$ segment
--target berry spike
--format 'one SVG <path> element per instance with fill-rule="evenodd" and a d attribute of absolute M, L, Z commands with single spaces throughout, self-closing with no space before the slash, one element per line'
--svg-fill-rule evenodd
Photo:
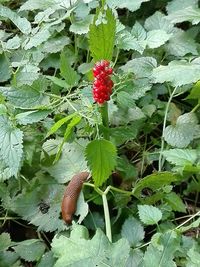
<path fill-rule="evenodd" d="M 110 77 L 111 73 L 112 75 L 113 70 L 110 66 L 110 62 L 106 60 L 102 60 L 98 62 L 97 62 L 94 67 L 93 70 L 93 74 L 95 78 L 93 84 L 93 97 L 96 103 L 97 102 L 98 104 L 102 104 L 110 99 L 110 96 L 112 92 L 113 82 Z"/>

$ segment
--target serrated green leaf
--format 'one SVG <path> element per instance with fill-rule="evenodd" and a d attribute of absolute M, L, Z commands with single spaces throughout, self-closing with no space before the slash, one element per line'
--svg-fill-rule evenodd
<path fill-rule="evenodd" d="M 25 43 L 24 49 L 27 50 L 32 48 L 35 47 L 39 46 L 39 45 L 48 40 L 51 35 L 51 34 L 48 28 L 40 28 L 35 34 L 31 36 L 26 44 Z"/>
<path fill-rule="evenodd" d="M 185 213 L 186 212 L 186 208 L 185 205 L 180 197 L 174 192 L 171 192 L 165 195 L 165 197 L 166 202 L 167 202 L 172 209 L 172 210 Z"/>
<path fill-rule="evenodd" d="M 194 113 L 186 113 L 180 116 L 179 116 L 177 120 L 176 125 L 172 125 L 168 126 L 164 129 L 163 136 L 166 142 L 172 146 L 176 147 L 181 148 L 187 147 L 194 138 L 199 129 L 199 127 L 197 124 L 198 122 L 196 117 Z"/>
<path fill-rule="evenodd" d="M 169 34 L 175 31 L 175 29 L 173 25 L 170 21 L 167 20 L 167 16 L 166 16 L 162 13 L 158 11 L 156 11 L 152 16 L 148 17 L 145 21 L 145 29 L 147 29 L 149 31 L 156 30 L 160 30 L 164 31 Z"/>
<path fill-rule="evenodd" d="M 147 34 L 146 42 L 148 47 L 152 49 L 155 48 L 157 48 L 164 44 L 168 41 L 171 36 L 172 35 L 168 34 L 163 30 L 151 30 L 153 31 L 149 31 Z"/>
<path fill-rule="evenodd" d="M 173 55 L 177 57 L 181 57 L 186 55 L 187 54 L 191 54 L 196 55 L 198 54 L 197 49 L 197 44 L 194 39 L 189 36 L 190 35 L 185 32 L 181 31 L 174 34 L 173 35 L 173 36 L 166 45 L 165 48 L 167 52 L 169 55 Z"/>
<path fill-rule="evenodd" d="M 54 38 L 50 38 L 43 44 L 42 48 L 42 52 L 49 53 L 56 53 L 60 51 L 71 42 L 69 37 L 63 36 L 57 36 Z"/>
<path fill-rule="evenodd" d="M 18 261 L 19 257 L 17 253 L 15 252 L 7 251 L 3 251 L 5 252 L 0 252 L 0 262 L 2 267 L 20 267 L 20 262 Z"/>
<path fill-rule="evenodd" d="M 103 139 L 101 140 L 96 140 L 92 141 L 87 145 L 85 153 L 86 158 L 92 174 L 92 177 L 96 186 L 100 186 L 108 179 L 114 168 L 116 164 L 117 152 L 116 147 L 109 141 Z"/>
<path fill-rule="evenodd" d="M 175 23 L 180 23 L 185 21 L 189 21 L 190 22 L 194 25 L 198 24 L 200 21 L 200 9 L 192 6 L 187 6 L 186 8 L 178 10 L 174 12 L 169 14 L 167 17 L 168 20 L 172 23 L 177 24 Z"/>
<path fill-rule="evenodd" d="M 122 226 L 121 235 L 128 240 L 131 247 L 135 247 L 139 245 L 140 245 L 140 243 L 144 238 L 144 229 L 140 222 L 136 219 L 133 217 L 129 217 L 124 223 Z"/>
<path fill-rule="evenodd" d="M 29 34 L 31 30 L 31 25 L 29 21 L 24 17 L 22 18 L 15 12 L 11 10 L 7 7 L 0 5 L 0 16 L 6 18 L 10 19 L 22 33 L 27 34 Z"/>
<path fill-rule="evenodd" d="M 60 57 L 60 67 L 61 75 L 65 80 L 67 84 L 71 87 L 76 86 L 78 82 L 80 77 L 79 76 L 77 73 L 71 66 L 68 59 L 68 53 L 63 50 Z"/>
<path fill-rule="evenodd" d="M 162 153 L 166 159 L 168 161 L 171 163 L 176 165 L 177 166 L 182 166 L 184 167 L 186 165 L 192 165 L 196 162 L 197 158 L 197 151 L 194 149 L 169 149 L 171 150 L 166 150 L 162 152 Z"/>
<path fill-rule="evenodd" d="M 49 173 L 60 183 L 64 183 L 68 182 L 75 173 L 78 173 L 87 169 L 87 165 L 85 160 L 84 157 L 84 150 L 88 142 L 87 140 L 79 139 L 72 143 L 65 143 L 63 147 L 61 156 L 59 160 L 53 165 L 47 167 L 43 167 L 43 169 L 47 171 Z M 62 140 L 52 140 L 50 139 L 43 144 L 43 150 L 50 156 L 55 156 L 57 152 L 59 145 Z"/>
<path fill-rule="evenodd" d="M 174 87 L 175 85 L 175 87 L 184 85 L 196 82 L 200 79 L 200 64 L 194 62 L 176 61 L 172 61 L 166 66 L 160 66 L 154 69 L 152 77 L 153 77 L 155 83 L 158 83 L 171 82 Z"/>
<path fill-rule="evenodd" d="M 175 267 L 177 266 L 173 260 L 175 258 L 175 254 L 178 249 L 179 249 L 180 245 L 180 236 L 174 231 L 168 231 L 163 234 L 158 235 L 157 243 L 151 244 L 148 247 L 144 255 L 144 267 L 153 267 L 157 266 L 162 267 Z"/>
<path fill-rule="evenodd" d="M 191 7 L 197 8 L 198 6 L 198 0 L 189 0 L 191 1 L 185 0 L 174 0 L 169 2 L 168 2 L 166 7 L 168 14 L 170 14 L 177 11 L 181 10 L 190 6 Z"/>
<path fill-rule="evenodd" d="M 158 223 L 162 218 L 162 212 L 156 207 L 149 205 L 138 205 L 138 207 L 139 217 L 142 222 L 147 225 L 153 225 Z"/>
<path fill-rule="evenodd" d="M 46 118 L 50 112 L 49 110 L 37 110 L 33 111 L 29 111 L 17 114 L 15 118 L 16 118 L 19 124 L 25 125 L 35 123 L 40 121 Z"/>
<path fill-rule="evenodd" d="M 48 267 L 46 266 L 50 267 L 53 267 L 55 263 L 56 260 L 53 256 L 53 255 L 52 251 L 49 251 L 45 253 L 42 257 L 39 263 L 38 262 L 38 267 Z"/>
<path fill-rule="evenodd" d="M 0 82 L 4 82 L 8 80 L 11 76 L 11 71 L 10 67 L 9 60 L 6 56 L 5 54 L 0 54 L 0 63 L 1 61 L 0 68 Z"/>
<path fill-rule="evenodd" d="M 125 72 L 131 72 L 135 73 L 136 77 L 139 78 L 147 78 L 151 76 L 153 71 L 153 69 L 157 67 L 157 62 L 155 58 L 151 57 L 139 57 L 141 58 L 136 58 L 129 61 L 123 66 L 120 68 Z M 136 83 L 138 82 L 137 80 Z"/>
<path fill-rule="evenodd" d="M 0 236 L 0 251 L 4 251 L 5 250 L 11 245 L 11 241 L 10 236 L 8 233 L 2 233 Z"/>
<path fill-rule="evenodd" d="M 77 21 L 73 22 L 70 27 L 69 30 L 74 33 L 77 34 L 85 34 L 89 32 L 89 27 L 92 22 L 93 18 L 93 15 L 87 15 L 84 19 Z"/>
<path fill-rule="evenodd" d="M 180 180 L 180 177 L 176 174 L 174 174 L 170 172 L 160 172 L 162 173 L 157 172 L 159 173 L 154 173 L 145 177 L 138 182 L 135 186 L 133 192 L 136 197 L 141 198 L 142 194 L 142 190 L 145 188 L 149 188 L 153 190 L 159 189 L 166 185 L 168 185 L 172 183 L 173 182 Z"/>
<path fill-rule="evenodd" d="M 32 85 L 34 81 L 35 81 L 39 78 L 40 74 L 39 73 L 40 69 L 36 66 L 34 65 L 28 64 L 23 67 L 18 69 L 18 70 L 14 75 L 14 79 L 18 87 L 24 85 Z"/>
<path fill-rule="evenodd" d="M 132 1 L 126 0 L 123 1 L 119 0 L 107 0 L 106 3 L 112 8 L 126 8 L 133 12 L 134 11 L 135 11 L 140 8 L 140 7 L 143 2 L 147 2 L 151 0 L 136 0 Z"/>
<path fill-rule="evenodd" d="M 6 44 L 6 49 L 9 50 L 16 49 L 20 47 L 21 41 L 21 40 L 17 34 L 16 36 L 15 36 L 7 41 Z"/>
<path fill-rule="evenodd" d="M 123 267 L 128 257 L 129 251 L 130 249 L 128 243 L 125 239 L 121 239 L 117 242 L 112 244 L 109 242 L 107 238 L 102 231 L 98 229 L 94 237 L 90 240 L 86 239 L 85 231 L 82 226 L 73 225 L 73 227 L 70 238 L 63 235 L 57 236 L 53 239 L 52 245 L 52 249 L 54 256 L 58 259 L 54 266 L 56 267 L 67 266 L 81 267 L 96 266 L 102 266 L 107 265 L 111 267 Z M 77 227 L 82 229 L 77 231 Z M 119 255 L 119 249 L 121 253 Z"/>
<path fill-rule="evenodd" d="M 15 251 L 23 259 L 27 261 L 38 261 L 42 256 L 45 250 L 45 244 L 37 239 L 30 239 L 28 240 L 27 240 L 20 242 L 17 246 L 13 247 Z"/>
<path fill-rule="evenodd" d="M 19 170 L 23 152 L 22 147 L 23 149 L 22 141 L 23 143 L 23 132 L 19 129 L 13 126 L 11 122 L 7 116 L 5 115 L 1 115 L 0 118 L 0 141 L 1 145 L 0 150 L 0 156 L 2 163 L 5 166 L 1 166 L 0 175 L 0 177 L 4 179 L 3 175 L 4 171 L 9 171 L 9 173 L 7 177 L 7 179 L 14 175 L 16 177 Z"/>
<path fill-rule="evenodd" d="M 129 257 L 127 261 L 125 266 L 128 267 L 142 267 L 143 265 L 142 266 L 143 262 L 143 258 L 144 256 L 142 251 L 138 249 L 131 249 L 129 255 Z"/>
<path fill-rule="evenodd" d="M 105 12 L 105 10 L 100 10 L 100 12 L 94 17 L 94 21 L 93 22 L 90 26 L 89 33 L 89 45 L 91 53 L 92 56 L 95 61 L 98 61 L 103 59 L 112 60 L 113 51 L 116 27 L 116 21 L 111 9 L 108 8 Z"/>
<path fill-rule="evenodd" d="M 43 92 L 47 87 L 47 83 L 45 79 L 41 79 L 36 81 L 30 86 L 26 85 L 19 88 L 13 87 L 0 87 L 0 91 L 9 101 L 13 106 L 18 107 L 22 109 L 32 109 L 44 104 L 49 104 L 49 97 L 43 96 Z"/>

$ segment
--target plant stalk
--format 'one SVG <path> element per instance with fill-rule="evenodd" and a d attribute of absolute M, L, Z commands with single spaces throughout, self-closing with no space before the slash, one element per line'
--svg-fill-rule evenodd
<path fill-rule="evenodd" d="M 106 101 L 101 107 L 100 105 L 100 109 L 102 120 L 102 125 L 106 128 L 103 134 L 104 135 L 104 139 L 109 140 L 110 138 L 109 131 L 108 133 L 109 128 L 109 124 L 108 111 L 108 105 Z"/>
<path fill-rule="evenodd" d="M 102 195 L 103 205 L 104 211 L 105 223 L 106 231 L 106 235 L 108 238 L 110 242 L 112 242 L 112 238 L 111 227 L 110 217 L 108 205 L 106 194 L 105 191 Z"/>

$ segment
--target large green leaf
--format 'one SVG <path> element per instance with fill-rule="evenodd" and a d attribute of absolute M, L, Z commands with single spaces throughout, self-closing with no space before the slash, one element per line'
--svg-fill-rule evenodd
<path fill-rule="evenodd" d="M 172 231 L 168 231 L 163 234 L 155 234 L 159 236 L 155 238 L 157 240 L 153 242 L 155 243 L 149 245 L 144 255 L 144 267 L 175 267 L 177 266 L 173 260 L 175 256 L 175 252 L 179 249 L 180 242 L 180 238 L 177 233 L 178 232 Z"/>
<path fill-rule="evenodd" d="M 45 245 L 41 240 L 35 239 L 30 239 L 21 242 L 15 246 L 13 248 L 21 258 L 27 261 L 38 261 L 42 256 L 45 250 Z"/>
<path fill-rule="evenodd" d="M 93 179 L 96 186 L 100 186 L 107 180 L 114 169 L 116 162 L 117 154 L 116 147 L 109 141 L 103 139 L 101 140 L 96 140 L 92 141 L 87 145 L 85 153 L 88 164 L 91 170 Z"/>
<path fill-rule="evenodd" d="M 175 86 L 180 86 L 196 82 L 200 79 L 200 66 L 199 62 L 194 60 L 195 61 L 190 62 L 182 61 L 172 61 L 166 66 L 160 66 L 156 68 L 153 70 L 153 74 L 154 82 L 159 83 L 170 82 Z"/>
<path fill-rule="evenodd" d="M 92 56 L 94 59 L 96 61 L 104 59 L 111 60 L 112 58 L 114 45 L 116 26 L 116 21 L 111 9 L 108 8 L 107 10 L 100 10 L 98 14 L 95 17 L 93 22 L 90 26 L 89 35 L 89 45 Z"/>
<path fill-rule="evenodd" d="M 196 161 L 198 157 L 198 153 L 197 150 L 193 149 L 170 149 L 162 152 L 162 153 L 168 162 L 169 162 L 176 165 L 177 166 L 182 166 L 184 167 L 186 165 L 193 165 Z"/>
<path fill-rule="evenodd" d="M 22 151 L 23 145 L 22 146 L 23 138 L 23 132 L 19 129 L 15 127 L 6 115 L 1 115 L 0 118 L 0 144 L 1 142 L 0 153 L 1 162 L 0 171 L 0 179 L 7 179 L 12 176 L 16 176 L 17 177 L 18 172 L 20 168 L 22 158 L 23 150 Z"/>
<path fill-rule="evenodd" d="M 15 12 L 11 10 L 7 7 L 0 5 L 0 16 L 6 18 L 10 19 L 16 26 L 17 27 L 18 27 L 21 32 L 25 34 L 29 34 L 31 30 L 31 25 L 29 21 L 24 17 L 22 18 Z"/>
<path fill-rule="evenodd" d="M 107 0 L 106 3 L 112 8 L 126 8 L 133 12 L 134 11 L 135 11 L 140 8 L 140 7 L 143 2 L 147 2 L 151 0 L 136 0 L 132 1 L 128 0 L 120 1 L 122 0 Z"/>
<path fill-rule="evenodd" d="M 4 82 L 8 80 L 11 76 L 11 71 L 9 67 L 9 63 L 10 63 L 8 58 L 7 58 L 5 54 L 0 54 L 0 63 L 1 61 L 0 68 L 0 82 Z"/>
<path fill-rule="evenodd" d="M 139 217 L 142 222 L 147 225 L 153 225 L 158 223 L 162 218 L 162 212 L 156 207 L 149 205 L 138 205 Z"/>
<path fill-rule="evenodd" d="M 61 54 L 60 61 L 60 67 L 61 75 L 65 80 L 67 84 L 71 87 L 76 86 L 79 80 L 79 76 L 76 71 L 72 68 L 69 62 L 68 57 L 69 57 L 66 51 L 63 50 Z"/>
<path fill-rule="evenodd" d="M 154 173 L 145 177 L 138 182 L 135 186 L 133 190 L 134 195 L 139 198 L 143 197 L 142 196 L 142 190 L 146 188 L 150 189 L 155 190 L 159 189 L 166 185 L 168 185 L 181 179 L 180 178 L 177 174 L 174 174 L 170 172 L 157 172 L 159 173 Z"/>
<path fill-rule="evenodd" d="M 50 164 L 52 165 L 47 164 L 47 166 L 44 166 L 43 169 L 50 173 L 59 183 L 65 183 L 69 181 L 74 174 L 83 171 L 87 169 L 87 165 L 85 160 L 84 157 L 84 151 L 85 147 L 87 144 L 87 140 L 79 139 L 72 143 L 65 143 L 63 147 L 61 156 L 59 160 L 53 165 L 51 160 Z M 54 158 L 58 150 L 59 146 L 62 141 L 63 140 L 54 140 L 50 139 L 43 144 L 43 149 L 48 155 L 48 157 L 52 157 Z"/>
<path fill-rule="evenodd" d="M 91 240 L 88 239 L 88 233 L 86 228 L 82 226 L 73 225 L 72 231 L 70 237 L 67 237 L 63 235 L 57 236 L 53 239 L 52 246 L 52 250 L 54 254 L 54 257 L 58 258 L 58 259 L 54 266 L 57 267 L 65 266 L 82 267 L 96 266 L 101 267 L 101 266 L 120 267 L 124 267 L 127 260 L 130 248 L 126 239 L 119 239 L 116 243 L 110 243 L 104 234 L 99 228 Z"/>
<path fill-rule="evenodd" d="M 136 219 L 133 217 L 129 217 L 124 223 L 122 227 L 121 233 L 122 237 L 126 238 L 128 240 L 131 247 L 135 247 L 139 245 L 140 245 L 140 243 L 144 238 L 144 229 L 140 222 Z"/>

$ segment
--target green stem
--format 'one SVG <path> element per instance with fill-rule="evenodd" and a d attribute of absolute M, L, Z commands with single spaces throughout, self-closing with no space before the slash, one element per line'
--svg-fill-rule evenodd
<path fill-rule="evenodd" d="M 162 153 L 164 149 L 164 133 L 166 126 L 167 121 L 167 117 L 170 105 L 171 102 L 175 94 L 177 87 L 175 87 L 170 96 L 166 106 L 164 118 L 163 124 L 161 145 L 160 153 L 159 158 L 159 171 L 163 170 L 162 169 L 163 162 Z"/>
<path fill-rule="evenodd" d="M 109 131 L 108 133 L 109 126 L 108 111 L 108 106 L 107 102 L 103 104 L 100 108 L 101 115 L 102 119 L 102 123 L 105 128 L 106 128 L 104 132 L 104 139 L 109 140 L 110 138 Z"/>
<path fill-rule="evenodd" d="M 197 111 L 196 110 L 200 107 L 200 103 L 198 103 L 192 110 L 191 112 L 193 113 Z"/>
<path fill-rule="evenodd" d="M 111 227 L 110 217 L 108 205 L 106 194 L 105 191 L 102 195 L 103 205 L 104 211 L 105 223 L 106 231 L 106 235 L 108 238 L 110 242 L 112 242 L 112 238 Z"/>

